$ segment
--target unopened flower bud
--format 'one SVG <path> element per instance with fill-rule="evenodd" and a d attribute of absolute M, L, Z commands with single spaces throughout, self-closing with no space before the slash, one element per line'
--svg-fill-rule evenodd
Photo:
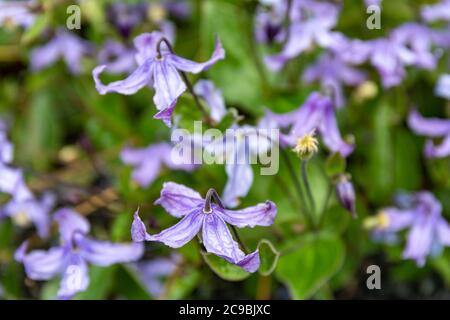
<path fill-rule="evenodd" d="M 309 160 L 314 154 L 318 152 L 318 141 L 315 136 L 315 132 L 313 131 L 310 133 L 306 134 L 302 137 L 298 138 L 297 143 L 293 150 L 298 155 L 301 160 Z"/>
<path fill-rule="evenodd" d="M 355 219 L 357 215 L 355 207 L 355 193 L 354 188 L 351 182 L 347 176 L 343 174 L 339 176 L 338 181 L 336 185 L 336 191 L 337 197 L 342 207 L 349 211 Z"/>

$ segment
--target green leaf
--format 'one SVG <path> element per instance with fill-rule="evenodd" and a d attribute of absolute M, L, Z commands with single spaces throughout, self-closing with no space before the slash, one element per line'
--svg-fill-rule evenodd
<path fill-rule="evenodd" d="M 349 212 L 345 209 L 340 206 L 341 205 L 336 204 L 328 209 L 325 213 L 324 218 L 323 224 L 323 228 L 329 230 L 334 233 L 339 234 L 343 233 L 347 229 L 351 216 Z"/>
<path fill-rule="evenodd" d="M 224 260 L 224 259 L 212 254 L 208 253 L 202 252 L 203 257 L 205 261 L 212 270 L 217 275 L 221 278 L 228 281 L 241 281 L 249 277 L 250 273 L 246 272 L 241 268 Z"/>
<path fill-rule="evenodd" d="M 259 273 L 264 276 L 268 276 L 275 270 L 280 254 L 269 240 L 264 239 L 259 242 L 258 246 L 260 259 L 260 266 Z"/>
<path fill-rule="evenodd" d="M 276 273 L 278 278 L 287 285 L 294 299 L 305 299 L 310 297 L 320 289 L 332 276 L 338 272 L 342 265 L 344 260 L 344 246 L 342 242 L 338 237 L 329 235 L 319 235 L 305 239 L 303 245 L 296 251 L 280 257 Z"/>
<path fill-rule="evenodd" d="M 205 56 L 210 54 L 213 50 L 214 38 L 216 34 L 219 36 L 224 48 L 226 52 L 226 58 L 213 66 L 207 71 L 217 87 L 221 89 L 225 98 L 228 103 L 235 104 L 244 107 L 246 111 L 253 114 L 262 113 L 262 106 L 261 101 L 262 95 L 266 93 L 262 88 L 261 78 L 261 71 L 257 64 L 256 59 L 257 52 L 252 44 L 254 40 L 252 28 L 253 28 L 252 17 L 237 3 L 214 1 L 201 1 L 202 9 L 202 18 L 200 26 L 202 43 L 205 48 L 204 52 Z"/>
<path fill-rule="evenodd" d="M 114 265 L 109 267 L 90 266 L 89 276 L 90 280 L 89 287 L 83 292 L 77 294 L 75 298 L 81 300 L 98 300 L 105 299 L 110 291 L 113 285 L 113 281 L 111 280 L 115 278 L 115 273 L 117 269 L 118 265 Z"/>
<path fill-rule="evenodd" d="M 333 177 L 337 175 L 345 172 L 346 168 L 346 162 L 339 152 L 336 152 L 329 156 L 326 161 L 326 173 L 329 177 Z"/>
<path fill-rule="evenodd" d="M 119 265 L 117 271 L 115 275 L 115 290 L 128 299 L 135 300 L 148 300 L 152 298 L 145 287 L 140 280 L 136 275 L 135 272 L 125 265 Z"/>
<path fill-rule="evenodd" d="M 23 33 L 21 40 L 22 44 L 26 45 L 38 38 L 49 24 L 50 20 L 49 14 L 45 14 L 38 15 L 36 20 L 34 24 Z"/>
<path fill-rule="evenodd" d="M 163 298 L 175 300 L 184 298 L 197 287 L 199 281 L 201 277 L 201 274 L 199 270 L 194 268 L 185 268 L 182 273 L 179 277 L 171 278 L 174 280 L 168 279 L 168 289 Z"/>

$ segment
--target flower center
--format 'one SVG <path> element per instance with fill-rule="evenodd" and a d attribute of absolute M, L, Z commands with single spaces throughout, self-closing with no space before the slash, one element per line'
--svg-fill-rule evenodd
<path fill-rule="evenodd" d="M 297 143 L 293 150 L 295 152 L 302 158 L 308 158 L 312 156 L 314 154 L 318 152 L 318 141 L 315 136 L 315 132 L 313 131 L 297 139 Z"/>
<path fill-rule="evenodd" d="M 15 224 L 21 227 L 25 227 L 29 225 L 31 222 L 31 221 L 28 216 L 28 214 L 24 211 L 19 211 L 12 217 Z"/>

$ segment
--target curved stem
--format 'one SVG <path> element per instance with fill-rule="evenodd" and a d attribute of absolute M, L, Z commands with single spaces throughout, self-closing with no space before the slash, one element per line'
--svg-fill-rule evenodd
<path fill-rule="evenodd" d="M 249 253 L 249 251 L 247 247 L 246 247 L 244 243 L 241 239 L 235 226 L 231 225 L 230 226 L 232 231 L 237 241 L 241 247 L 244 253 L 247 254 Z"/>
<path fill-rule="evenodd" d="M 291 163 L 288 155 L 284 149 L 280 147 L 281 153 L 282 155 L 287 167 L 291 178 L 294 184 L 294 186 L 297 192 L 300 199 L 301 204 L 302 212 L 306 219 L 309 225 L 312 226 L 313 224 L 312 218 L 306 205 L 307 204 L 306 199 L 297 176 Z"/>
<path fill-rule="evenodd" d="M 208 123 L 208 124 L 212 124 L 212 121 L 203 105 L 202 105 L 198 96 L 195 92 L 193 88 L 193 86 L 189 79 L 187 75 L 184 71 L 178 70 L 178 71 L 182 77 L 182 78 L 186 85 L 188 90 L 193 97 L 195 103 L 197 107 L 201 112 L 204 118 Z M 157 43 L 156 49 L 157 53 L 157 59 L 162 59 L 161 46 L 162 43 L 164 43 L 168 49 L 170 53 L 174 53 L 173 47 L 171 45 L 167 38 L 163 37 L 161 37 Z"/>
<path fill-rule="evenodd" d="M 315 214 L 316 210 L 315 202 L 313 197 L 307 174 L 307 161 L 305 160 L 303 160 L 301 166 L 302 179 L 306 189 L 307 196 L 311 206 L 312 213 Z"/>

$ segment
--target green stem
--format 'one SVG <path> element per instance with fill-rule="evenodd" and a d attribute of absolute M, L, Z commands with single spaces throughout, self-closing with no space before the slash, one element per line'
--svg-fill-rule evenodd
<path fill-rule="evenodd" d="M 309 201 L 312 214 L 315 214 L 316 210 L 316 206 L 315 203 L 311 189 L 308 178 L 307 173 L 307 160 L 302 160 L 301 167 L 301 172 L 302 178 L 306 191 L 307 196 Z"/>
<path fill-rule="evenodd" d="M 307 204 L 305 196 L 301 187 L 300 181 L 298 179 L 293 167 L 291 163 L 288 155 L 286 151 L 282 148 L 280 149 L 281 153 L 288 169 L 289 173 L 294 185 L 300 199 L 301 205 L 302 210 L 301 210 L 307 221 L 310 226 L 314 225 L 313 224 L 312 218 L 310 214 L 308 207 L 307 209 Z"/>
<path fill-rule="evenodd" d="M 237 241 L 246 255 L 247 253 L 248 255 L 249 251 L 248 249 L 242 240 L 241 239 L 237 230 L 235 226 L 231 225 L 230 226 L 232 231 Z"/>
<path fill-rule="evenodd" d="M 328 208 L 329 202 L 332 194 L 333 188 L 333 184 L 331 183 L 329 183 L 326 197 L 325 202 L 322 209 L 321 214 L 319 218 L 319 224 L 318 222 L 319 227 L 322 225 L 326 212 Z"/>

